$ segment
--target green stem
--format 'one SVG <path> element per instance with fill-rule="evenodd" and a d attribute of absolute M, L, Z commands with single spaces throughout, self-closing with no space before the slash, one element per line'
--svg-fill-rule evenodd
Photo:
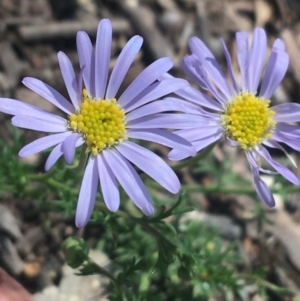
<path fill-rule="evenodd" d="M 49 171 L 44 173 L 34 174 L 28 175 L 28 179 L 35 181 L 40 181 L 50 178 L 55 171 L 55 168 L 53 168 Z"/>
<path fill-rule="evenodd" d="M 177 246 L 174 244 L 169 240 L 160 232 L 158 230 L 148 223 L 147 222 L 147 221 L 140 218 L 129 217 L 133 220 L 133 221 L 138 223 L 150 233 L 156 237 L 156 239 L 160 242 L 162 242 L 168 247 L 174 251 L 177 249 Z"/>
<path fill-rule="evenodd" d="M 218 185 L 219 186 L 213 185 L 208 186 L 200 185 L 187 185 L 183 184 L 182 186 L 182 190 L 186 192 L 198 192 L 205 193 L 226 194 L 236 194 L 255 195 L 256 193 L 255 189 L 251 187 L 231 188 L 226 187 Z M 283 189 L 281 188 L 270 188 L 271 192 L 275 194 L 280 194 L 283 190 L 287 193 L 292 193 L 299 192 L 300 190 L 300 186 L 290 186 Z M 148 185 L 153 188 L 162 189 L 163 189 L 159 184 L 151 180 L 147 180 L 147 185 Z"/>
<path fill-rule="evenodd" d="M 168 247 L 175 251 L 178 247 L 174 244 L 155 228 L 151 225 L 146 220 L 142 218 L 137 218 L 133 216 L 121 209 L 119 209 L 115 214 L 121 217 L 126 219 L 130 219 L 134 222 L 139 224 L 155 237 L 157 240 L 162 242 Z M 102 204 L 97 204 L 98 208 L 103 211 L 107 211 L 106 205 Z"/>
<path fill-rule="evenodd" d="M 88 258 L 88 262 L 94 266 L 101 276 L 102 275 L 103 275 L 110 279 L 114 285 L 116 290 L 116 295 L 121 299 L 116 299 L 122 301 L 124 300 L 124 296 L 121 283 L 119 283 L 117 279 L 109 272 L 95 262 L 90 258 Z"/>
<path fill-rule="evenodd" d="M 214 147 L 216 143 L 213 143 L 200 152 L 195 156 L 189 159 L 185 160 L 178 164 L 173 166 L 172 167 L 173 170 L 179 170 L 185 167 L 196 164 L 197 162 L 205 157 L 211 152 Z"/>
<path fill-rule="evenodd" d="M 88 263 L 93 265 L 99 273 L 101 275 L 103 275 L 110 279 L 115 285 L 118 285 L 117 280 L 112 274 L 103 268 L 95 262 L 90 258 L 88 258 Z"/>
<path fill-rule="evenodd" d="M 241 274 L 240 273 L 239 277 L 257 282 L 257 284 L 262 286 L 273 291 L 273 292 L 280 293 L 288 293 L 290 294 L 294 292 L 291 289 L 283 287 L 279 287 L 271 283 L 270 282 L 255 275 Z"/>
<path fill-rule="evenodd" d="M 74 195 L 78 195 L 78 189 L 74 188 L 70 188 L 67 184 L 64 184 L 52 178 L 50 178 L 44 183 L 47 185 L 51 187 L 65 191 L 67 191 L 72 194 Z"/>
<path fill-rule="evenodd" d="M 255 189 L 251 187 L 234 188 L 230 188 L 212 185 L 213 186 L 193 185 L 182 185 L 182 188 L 187 192 L 195 192 L 212 193 L 233 194 L 238 194 L 255 195 L 256 193 Z M 279 194 L 283 190 L 288 193 L 293 193 L 298 192 L 300 191 L 300 187 L 298 186 L 290 186 L 284 189 L 280 188 L 270 188 L 271 192 L 275 194 Z"/>

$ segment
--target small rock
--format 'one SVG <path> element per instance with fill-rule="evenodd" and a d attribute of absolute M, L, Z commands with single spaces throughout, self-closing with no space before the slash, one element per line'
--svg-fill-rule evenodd
<path fill-rule="evenodd" d="M 15 217 L 9 210 L 7 207 L 1 204 L 0 205 L 0 229 L 11 237 L 15 239 L 18 239 L 22 237 L 22 234 L 19 228 L 19 223 L 17 219 Z"/>
<path fill-rule="evenodd" d="M 73 269 L 66 265 L 62 267 L 63 273 L 62 279 L 58 287 L 52 286 L 45 289 L 40 293 L 35 294 L 35 301 L 79 301 L 83 300 L 96 301 L 107 301 L 108 299 L 104 297 L 105 293 L 105 287 L 108 283 L 107 279 L 103 277 L 98 275 L 82 276 L 74 275 L 79 271 Z M 98 251 L 91 250 L 89 254 L 92 259 L 100 265 L 105 268 L 110 263 L 106 255 Z"/>

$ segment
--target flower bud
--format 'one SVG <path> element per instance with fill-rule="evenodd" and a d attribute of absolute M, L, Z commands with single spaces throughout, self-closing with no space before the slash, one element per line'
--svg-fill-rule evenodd
<path fill-rule="evenodd" d="M 62 247 L 61 247 L 66 259 L 68 265 L 73 268 L 77 268 L 83 264 L 86 259 L 87 259 L 89 250 L 83 239 L 73 238 L 75 237 L 69 237 L 63 242 Z"/>

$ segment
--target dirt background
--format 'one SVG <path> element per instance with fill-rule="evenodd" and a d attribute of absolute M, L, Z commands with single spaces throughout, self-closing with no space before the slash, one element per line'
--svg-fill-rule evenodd
<path fill-rule="evenodd" d="M 26 76 L 36 77 L 52 86 L 66 96 L 66 91 L 61 77 L 57 59 L 57 51 L 63 51 L 68 55 L 77 71 L 79 67 L 75 39 L 77 31 L 82 30 L 86 31 L 94 42 L 98 23 L 101 18 L 111 18 L 113 26 L 112 67 L 119 52 L 131 36 L 138 34 L 144 38 L 144 45 L 124 82 L 124 88 L 148 64 L 161 57 L 168 56 L 174 60 L 173 75 L 186 78 L 180 68 L 180 61 L 188 51 L 187 42 L 190 37 L 195 35 L 201 38 L 210 48 L 224 68 L 225 63 L 219 38 L 223 37 L 232 55 L 233 64 L 238 77 L 238 66 L 235 55 L 235 32 L 242 30 L 252 32 L 257 25 L 267 30 L 269 51 L 276 37 L 284 40 L 290 59 L 290 66 L 286 77 L 274 96 L 274 103 L 281 103 L 289 101 L 299 102 L 300 80 L 300 1 L 296 0 L 120 0 L 0 0 L 0 96 L 20 99 L 39 106 L 50 111 L 55 111 L 54 107 L 26 88 L 22 86 L 21 79 Z M 226 197 L 213 200 L 202 195 L 196 196 L 206 209 L 201 217 L 221 230 L 223 234 L 239 241 L 245 254 L 247 264 L 267 267 L 270 272 L 270 280 L 277 284 L 291 288 L 295 294 L 300 295 L 300 210 L 299 194 L 294 194 L 286 200 L 277 198 L 278 207 L 270 212 L 273 225 L 267 225 L 258 233 L 249 213 L 254 205 L 250 197 L 235 196 L 234 205 L 229 206 Z M 57 285 L 61 280 L 63 259 L 59 250 L 63 238 L 74 233 L 73 220 L 64 220 L 61 216 L 53 215 L 51 230 L 45 230 L 38 222 L 42 217 L 35 215 L 22 215 L 23 207 L 13 208 L 8 204 L 6 199 L 0 199 L 3 203 L 0 208 L 0 261 L 5 270 L 20 282 L 32 293 L 38 292 L 48 286 Z M 251 178 L 242 154 L 222 146 L 217 146 L 214 150 L 214 157 L 221 163 L 225 155 L 235 158 L 234 170 L 246 178 Z M 5 297 L 5 277 L 2 270 L 0 289 L 0 301 L 21 300 L 17 297 Z M 188 183 L 195 183 L 195 179 L 191 176 L 188 168 L 181 171 L 181 178 Z M 280 297 L 270 295 L 268 300 L 297 300 L 290 296 Z M 257 301 L 262 300 L 254 290 L 246 299 Z M 8 118 L 1 114 L 0 122 L 5 122 Z M 37 156 L 33 162 L 39 162 L 44 159 Z M 22 300 L 29 300 L 30 296 L 23 295 Z M 6 139 L 7 133 L 0 131 L 1 135 Z M 294 155 L 295 160 L 299 162 L 299 155 Z M 167 149 L 161 149 L 162 153 L 167 154 Z M 215 218 L 215 214 L 222 218 Z M 21 227 L 14 227 L 18 223 Z"/>

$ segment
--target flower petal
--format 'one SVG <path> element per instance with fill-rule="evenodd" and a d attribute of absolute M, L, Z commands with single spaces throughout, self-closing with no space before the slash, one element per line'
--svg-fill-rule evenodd
<path fill-rule="evenodd" d="M 149 104 L 143 106 L 133 111 L 126 115 L 126 120 L 127 122 L 146 116 L 163 112 L 174 111 L 186 112 L 186 109 L 184 105 L 175 99 L 163 99 L 165 100 L 160 100 L 152 102 Z"/>
<path fill-rule="evenodd" d="M 99 176 L 101 188 L 102 193 L 104 201 L 107 207 L 110 211 L 115 212 L 119 209 L 120 203 L 120 197 L 117 180 L 110 168 L 103 155 L 101 154 L 97 156 L 97 160 Z"/>
<path fill-rule="evenodd" d="M 274 140 L 269 139 L 269 140 L 263 142 L 264 145 L 269 147 L 279 149 L 284 152 L 284 153 L 295 167 L 297 168 L 297 165 L 293 158 L 288 153 L 285 149 L 284 147 L 283 147 L 278 143 Z"/>
<path fill-rule="evenodd" d="M 294 103 L 286 103 L 282 104 L 276 105 L 272 107 L 271 106 L 271 110 L 275 111 L 276 113 L 274 117 L 272 118 L 277 122 L 299 122 L 300 120 L 300 104 Z"/>
<path fill-rule="evenodd" d="M 173 64 L 172 60 L 166 57 L 158 60 L 153 63 L 141 72 L 121 95 L 118 101 L 122 107 L 126 106 L 132 100 L 140 93 L 151 84 L 161 76 L 172 68 Z"/>
<path fill-rule="evenodd" d="M 43 110 L 42 109 L 21 101 L 13 99 L 5 98 L 0 98 L 0 111 L 7 114 L 16 115 L 22 115 L 34 117 L 38 117 L 38 118 L 46 120 L 50 122 L 54 122 L 63 120 L 66 121 L 65 119 L 57 115 L 48 112 Z"/>
<path fill-rule="evenodd" d="M 257 165 L 253 159 L 251 157 L 247 151 L 246 154 L 250 167 L 254 179 L 255 189 L 260 199 L 269 207 L 274 207 L 275 205 L 275 200 L 270 190 L 263 180 L 260 178 L 259 174 L 259 170 Z"/>
<path fill-rule="evenodd" d="M 265 31 L 261 28 L 255 28 L 253 36 L 252 47 L 249 57 L 248 68 L 247 73 L 248 71 L 248 82 L 247 91 L 255 93 L 257 92 L 257 88 L 261 77 L 262 70 L 264 65 L 267 47 L 267 40 Z"/>
<path fill-rule="evenodd" d="M 261 156 L 278 172 L 284 177 L 292 183 L 296 185 L 300 185 L 300 181 L 299 179 L 294 173 L 284 166 L 277 162 L 272 159 L 269 153 L 265 148 L 261 146 L 257 151 L 259 154 Z"/>
<path fill-rule="evenodd" d="M 126 126 L 127 128 L 134 129 L 144 129 L 162 128 L 183 129 L 192 128 L 197 126 L 204 125 L 208 123 L 207 119 L 204 118 L 198 115 L 184 114 L 174 114 L 171 113 L 167 114 L 157 114 L 154 116 L 148 116 L 137 119 L 133 121 L 129 121 Z"/>
<path fill-rule="evenodd" d="M 62 146 L 62 150 L 64 154 L 65 159 L 68 164 L 70 164 L 72 163 L 74 159 L 77 141 L 80 139 L 81 146 L 84 142 L 85 141 L 81 138 L 81 134 L 77 133 L 73 133 L 70 135 L 63 141 Z"/>
<path fill-rule="evenodd" d="M 62 142 L 68 136 L 72 134 L 73 133 L 68 131 L 63 133 L 55 134 L 40 138 L 28 144 L 22 148 L 19 152 L 19 156 L 24 157 L 38 153 L 46 149 Z"/>
<path fill-rule="evenodd" d="M 62 143 L 60 143 L 54 147 L 47 159 L 45 165 L 45 171 L 49 171 L 58 160 L 63 154 L 62 148 L 61 150 Z"/>
<path fill-rule="evenodd" d="M 86 32 L 80 31 L 77 34 L 77 40 L 76 38 L 78 56 L 81 70 L 83 68 L 84 68 L 83 73 L 83 77 L 85 84 L 85 86 L 90 96 L 91 95 L 95 95 L 95 55 L 94 53 L 92 44 L 90 39 Z"/>
<path fill-rule="evenodd" d="M 78 202 L 76 212 L 75 223 L 78 228 L 83 228 L 88 222 L 92 214 L 94 207 L 98 185 L 98 174 L 96 157 L 91 155 L 88 161 L 84 174 L 80 190 Z"/>
<path fill-rule="evenodd" d="M 76 78 L 78 89 L 78 93 L 79 105 L 81 104 L 82 100 L 82 93 L 83 77 L 83 73 L 85 69 L 85 66 L 83 66 L 80 71 L 77 77 Z"/>
<path fill-rule="evenodd" d="M 248 62 L 249 58 L 248 39 L 248 33 L 246 32 L 241 31 L 236 33 L 236 48 L 238 61 L 240 69 L 240 71 L 242 79 L 242 89 L 243 91 L 247 91 L 248 83 Z"/>
<path fill-rule="evenodd" d="M 70 102 L 63 96 L 57 91 L 47 84 L 39 80 L 34 78 L 27 77 L 23 79 L 22 83 L 27 87 L 41 96 L 66 113 L 70 115 L 71 114 L 75 112 L 74 108 Z"/>
<path fill-rule="evenodd" d="M 197 57 L 201 63 L 203 67 L 209 76 L 216 84 L 220 90 L 227 99 L 231 98 L 232 94 L 231 90 L 226 79 L 224 74 L 221 69 L 217 61 L 214 56 L 204 43 L 200 39 L 196 37 L 189 38 L 189 46 L 191 50 Z"/>
<path fill-rule="evenodd" d="M 175 78 L 171 79 L 168 79 L 157 82 L 147 87 L 142 93 L 144 96 L 141 97 L 141 94 L 137 95 L 131 102 L 124 107 L 126 112 L 129 112 L 150 102 L 164 96 L 168 94 L 176 91 L 182 88 L 188 87 L 189 85 L 187 81 L 180 79 Z"/>
<path fill-rule="evenodd" d="M 298 126 L 292 125 L 285 123 L 279 123 L 281 122 L 277 123 L 273 134 L 275 135 L 279 133 L 280 134 L 286 137 L 298 139 L 300 139 L 300 127 Z"/>
<path fill-rule="evenodd" d="M 137 173 L 134 169 L 122 155 L 117 151 L 113 149 L 108 150 L 104 150 L 103 153 L 105 159 L 118 181 L 130 198 L 141 211 L 146 215 L 151 215 L 154 213 L 154 209 L 151 197 L 145 186 Z"/>
<path fill-rule="evenodd" d="M 284 143 L 290 147 L 298 151 L 300 151 L 299 137 L 298 139 L 284 134 L 280 132 L 276 132 L 276 130 L 273 134 L 272 139 L 276 141 Z"/>
<path fill-rule="evenodd" d="M 200 74 L 198 74 L 195 68 L 195 65 L 200 63 L 196 55 L 192 54 L 193 55 L 185 55 L 181 62 L 181 66 L 186 75 L 201 87 L 202 89 L 207 90 L 206 84 L 205 83 L 202 78 Z"/>
<path fill-rule="evenodd" d="M 273 47 L 271 48 L 276 48 L 283 51 L 285 50 L 285 46 L 284 42 L 280 39 L 276 39 L 274 43 L 273 42 Z"/>
<path fill-rule="evenodd" d="M 227 48 L 224 40 L 222 38 L 221 41 L 222 47 L 226 60 L 227 64 L 227 68 L 229 72 L 229 75 L 231 79 L 233 86 L 234 91 L 237 95 L 239 92 L 239 88 L 235 78 L 233 69 L 231 57 Z"/>
<path fill-rule="evenodd" d="M 18 116 L 14 116 L 12 119 L 12 124 L 17 127 L 29 129 L 38 131 L 47 132 L 62 132 L 67 131 L 67 125 L 66 120 L 61 119 L 63 120 L 58 119 L 54 122 L 52 121 L 50 122 L 46 120 L 33 117 L 29 116 L 25 116 L 19 115 Z"/>
<path fill-rule="evenodd" d="M 80 101 L 79 94 L 79 90 L 77 81 L 73 67 L 71 62 L 67 56 L 61 50 L 58 54 L 58 60 L 60 67 L 61 72 L 70 98 L 72 102 L 75 109 L 79 109 Z"/>
<path fill-rule="evenodd" d="M 206 108 L 208 108 L 218 112 L 223 112 L 223 108 L 222 108 L 221 104 L 216 101 L 208 96 L 200 92 L 194 88 L 192 87 L 186 87 L 188 88 L 181 89 L 175 92 L 175 94 L 192 102 L 198 105 L 200 105 Z"/>
<path fill-rule="evenodd" d="M 157 129 L 149 129 L 145 130 L 135 129 L 131 129 L 127 131 L 127 136 L 130 138 L 144 140 L 153 142 L 173 148 L 177 148 L 177 149 L 182 151 L 189 152 L 191 156 L 195 155 L 196 151 L 193 147 L 191 143 L 179 136 L 175 134 L 165 130 Z"/>
<path fill-rule="evenodd" d="M 206 125 L 208 126 L 198 127 L 187 129 L 178 130 L 173 133 L 182 137 L 188 141 L 195 141 L 200 139 L 205 138 L 212 135 L 215 135 L 223 131 L 222 127 L 219 125 Z"/>
<path fill-rule="evenodd" d="M 204 136 L 201 138 L 192 142 L 192 145 L 196 148 L 197 152 L 201 151 L 201 150 L 210 145 L 219 139 L 223 136 L 223 133 L 221 129 L 218 129 L 220 130 L 215 132 L 215 133 L 205 136 Z M 168 153 L 168 158 L 173 161 L 178 161 L 186 158 L 190 156 L 187 152 L 180 151 L 179 149 L 174 149 Z"/>
<path fill-rule="evenodd" d="M 109 19 L 102 19 L 98 26 L 96 42 L 96 48 L 95 53 L 96 51 L 95 70 L 95 97 L 98 98 L 103 99 L 105 94 L 109 69 L 111 51 L 112 35 L 112 28 L 111 23 Z"/>
<path fill-rule="evenodd" d="M 200 65 L 200 63 L 196 65 L 195 66 L 196 71 L 199 73 L 205 83 L 208 90 L 212 93 L 216 100 L 220 102 L 222 105 L 226 104 L 231 97 L 231 96 L 227 98 L 227 97 L 222 94 L 219 89 L 216 88 L 214 84 L 212 83 L 208 77 L 208 75 L 206 72 L 205 68 L 203 68 L 202 61 Z M 219 82 L 215 82 L 216 86 L 219 88 Z"/>
<path fill-rule="evenodd" d="M 158 156 L 149 150 L 143 147 L 133 143 L 129 141 L 126 141 L 116 147 L 117 150 L 127 159 L 152 178 L 162 186 L 170 192 L 175 194 L 179 192 L 180 188 L 180 183 L 176 175 L 172 169 Z M 152 167 L 155 166 L 155 168 Z"/>
<path fill-rule="evenodd" d="M 143 38 L 139 36 L 134 36 L 127 42 L 125 46 L 122 50 L 117 60 L 111 75 L 107 89 L 106 95 L 106 99 L 110 99 L 115 97 L 133 61 L 135 57 L 139 51 L 143 43 Z"/>
<path fill-rule="evenodd" d="M 277 87 L 278 87 L 282 80 L 287 70 L 289 62 L 289 58 L 287 53 L 284 52 L 273 48 L 267 65 L 265 74 L 260 91 L 259 96 L 261 96 L 265 98 L 266 99 L 270 99 L 270 98 L 274 93 Z"/>

